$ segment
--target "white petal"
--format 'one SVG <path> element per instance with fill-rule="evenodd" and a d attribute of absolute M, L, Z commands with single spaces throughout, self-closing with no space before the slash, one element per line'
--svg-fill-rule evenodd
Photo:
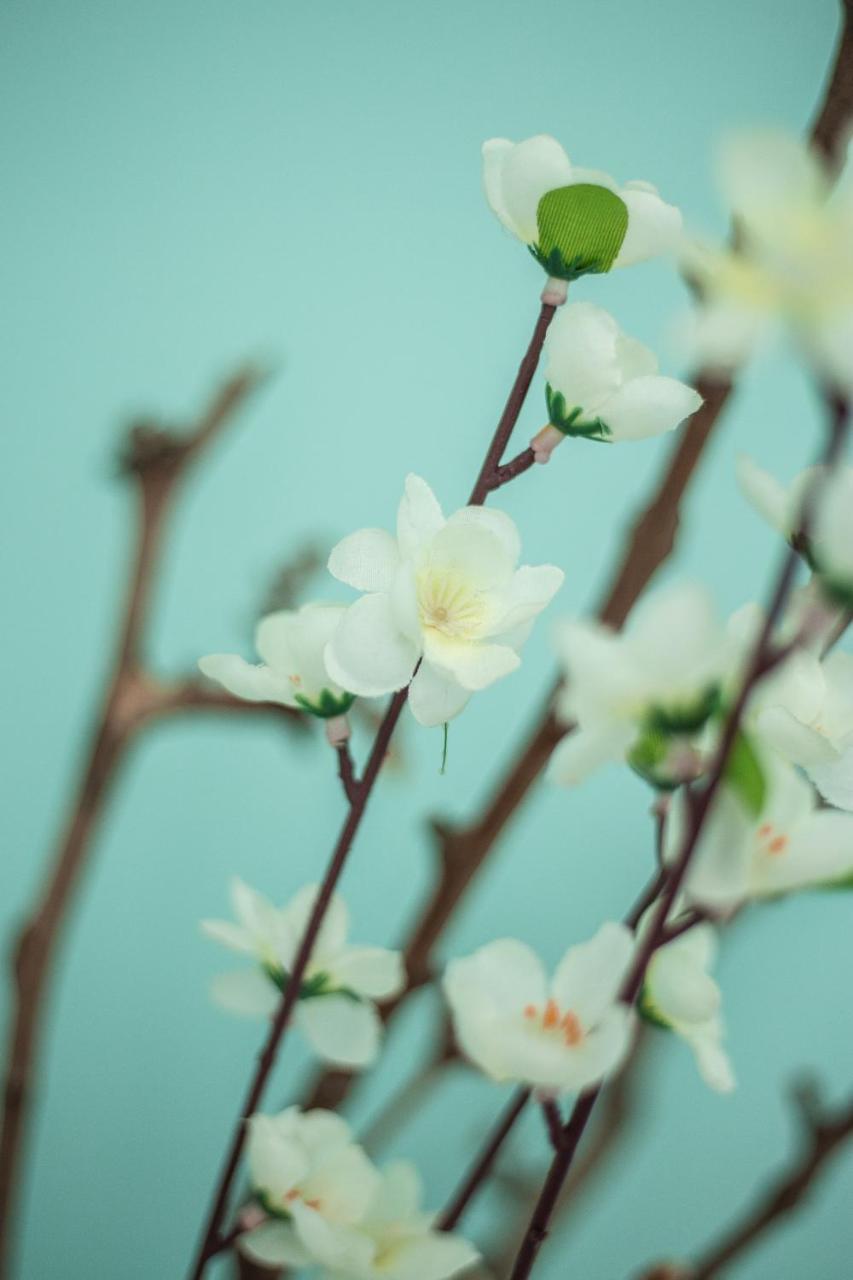
<path fill-rule="evenodd" d="M 563 148 L 552 136 L 537 135 L 515 145 L 511 151 L 504 153 L 501 174 L 501 193 L 508 226 L 524 243 L 533 244 L 538 241 L 537 209 L 540 201 L 547 192 L 571 184 L 572 168 Z"/>
<path fill-rule="evenodd" d="M 220 684 L 235 696 L 248 701 L 279 703 L 288 706 L 296 706 L 293 687 L 289 681 L 274 674 L 267 666 L 250 664 L 238 655 L 214 654 L 199 659 L 198 666 L 204 675 Z"/>
<path fill-rule="evenodd" d="M 415 559 L 445 524 L 441 508 L 432 490 L 424 480 L 413 474 L 409 474 L 406 479 L 403 497 L 398 509 L 397 524 L 397 537 L 400 553 L 404 559 Z"/>
<path fill-rule="evenodd" d="M 485 142 L 482 147 L 484 192 L 488 203 L 506 229 L 515 234 L 515 229 L 505 208 L 503 197 L 503 168 L 507 157 L 515 145 L 511 141 L 501 138 L 493 138 Z"/>
<path fill-rule="evenodd" d="M 619 327 L 611 315 L 602 308 L 590 303 L 571 303 L 561 308 L 552 322 L 545 341 L 546 361 L 545 380 L 564 396 L 569 410 L 578 407 L 586 411 L 584 416 L 594 416 L 599 404 L 617 389 L 622 380 L 623 372 L 619 359 Z"/>
<path fill-rule="evenodd" d="M 327 995 L 300 1001 L 297 1007 L 297 1021 L 316 1053 L 324 1060 L 338 1066 L 359 1068 L 369 1065 L 377 1056 L 381 1032 L 381 1024 L 375 1008 L 372 1004 L 341 995 Z"/>
<path fill-rule="evenodd" d="M 319 1150 L 308 1174 L 300 1184 L 305 1202 L 313 1200 L 321 1201 L 323 1217 L 338 1223 L 354 1224 L 362 1219 L 381 1184 L 379 1174 L 361 1147 L 351 1142 L 326 1150 Z"/>
<path fill-rule="evenodd" d="M 482 590 L 502 588 L 509 582 L 517 562 L 520 550 L 520 540 L 517 528 L 511 518 L 498 511 L 485 508 L 465 507 L 454 513 L 433 540 L 429 549 L 429 565 L 433 568 L 457 573 Z"/>
<path fill-rule="evenodd" d="M 693 855 L 687 874 L 684 889 L 691 901 L 715 910 L 727 911 L 748 898 L 754 836 L 754 825 L 738 798 L 726 787 L 714 801 Z M 678 792 L 674 797 L 665 829 L 665 858 L 671 863 L 680 856 L 687 828 L 686 798 L 683 792 Z"/>
<path fill-rule="evenodd" d="M 700 1075 L 707 1085 L 716 1092 L 729 1093 L 735 1088 L 736 1082 L 731 1062 L 720 1042 L 720 1032 L 716 1029 L 688 1037 L 688 1042 L 695 1055 Z"/>
<path fill-rule="evenodd" d="M 347 1273 L 359 1275 L 369 1268 L 374 1250 L 373 1242 L 351 1226 L 331 1221 L 299 1199 L 289 1206 L 296 1232 L 313 1260 L 335 1271 L 346 1267 Z"/>
<path fill-rule="evenodd" d="M 238 877 L 234 877 L 230 884 L 230 895 L 236 917 L 251 936 L 257 941 L 264 943 L 268 942 L 276 936 L 280 925 L 280 914 L 269 900 Z"/>
<path fill-rule="evenodd" d="M 718 166 L 720 184 L 732 208 L 750 228 L 766 233 L 785 211 L 802 210 L 822 198 L 825 187 L 823 176 L 813 154 L 798 138 L 775 129 L 742 130 L 726 139 L 720 148 Z"/>
<path fill-rule="evenodd" d="M 607 921 L 589 941 L 573 946 L 566 952 L 557 969 L 551 984 L 551 994 L 561 1008 L 575 1012 L 585 1030 L 595 1025 L 617 998 L 632 958 L 634 947 L 634 935 L 622 924 Z"/>
<path fill-rule="evenodd" d="M 279 914 L 284 926 L 284 932 L 279 948 L 279 958 L 285 969 L 291 969 L 299 946 L 306 931 L 313 912 L 319 888 L 317 884 L 308 884 L 300 890 Z M 334 964 L 345 945 L 349 927 L 349 916 L 345 901 L 340 894 L 334 893 L 326 910 L 312 949 L 311 968 L 321 967 L 325 958 Z"/>
<path fill-rule="evenodd" d="M 547 606 L 562 586 L 565 576 L 561 569 L 550 565 L 522 566 L 515 572 L 503 600 L 504 610 L 492 629 L 492 634 L 502 634 L 533 619 Z"/>
<path fill-rule="evenodd" d="M 314 603 L 304 606 L 296 611 L 282 611 L 266 616 L 260 621 L 256 630 L 255 643 L 260 656 L 279 677 L 288 680 L 294 694 L 298 692 L 310 697 L 318 695 L 325 688 L 335 689 L 323 662 L 323 651 L 345 612 L 345 606 Z"/>
<path fill-rule="evenodd" d="M 367 1210 L 366 1219 L 372 1228 L 396 1221 L 403 1222 L 415 1220 L 418 1216 L 423 1194 L 422 1180 L 416 1166 L 408 1160 L 393 1160 L 384 1165 L 380 1171 L 380 1181 L 375 1191 L 372 1203 Z"/>
<path fill-rule="evenodd" d="M 304 1149 L 294 1135 L 292 1122 L 287 1112 L 283 1116 L 253 1115 L 249 1121 L 247 1151 L 251 1183 L 254 1189 L 262 1191 L 277 1205 L 282 1205 L 288 1192 L 298 1184 L 308 1171 L 308 1162 Z"/>
<path fill-rule="evenodd" d="M 479 1258 L 478 1251 L 461 1236 L 447 1233 L 431 1232 L 402 1240 L 398 1245 L 391 1245 L 387 1259 L 383 1258 L 383 1270 L 387 1265 L 387 1274 L 393 1276 L 393 1280 L 448 1280 L 474 1264 Z"/>
<path fill-rule="evenodd" d="M 527 1004 L 541 1005 L 548 994 L 545 974 L 539 957 L 525 943 L 512 939 L 499 939 L 481 948 L 470 956 L 451 960 L 447 967 L 443 981 L 444 991 L 453 1011 L 466 1011 L 473 1006 L 494 1013 L 522 1011 Z"/>
<path fill-rule="evenodd" d="M 791 534 L 790 519 L 790 505 L 788 492 L 775 477 L 761 468 L 748 455 L 740 454 L 736 462 L 736 476 L 740 489 L 751 505 L 776 529 L 786 537 Z"/>
<path fill-rule="evenodd" d="M 391 589 L 399 563 L 399 551 L 395 538 L 385 530 L 376 528 L 366 528 L 353 533 L 343 539 L 333 548 L 328 561 L 328 569 L 335 578 L 361 591 L 368 592 L 386 592 Z"/>
<path fill-rule="evenodd" d="M 621 1003 L 609 1007 L 593 1030 L 586 1034 L 580 1044 L 565 1053 L 565 1068 L 562 1077 L 556 1082 L 566 1090 L 575 1092 L 591 1087 L 616 1070 L 622 1065 L 630 1049 L 634 1024 L 633 1012 Z"/>
<path fill-rule="evenodd" d="M 647 972 L 647 985 L 656 1010 L 669 1023 L 704 1023 L 718 1012 L 721 1000 L 719 988 L 701 964 L 695 962 L 690 950 L 678 946 L 679 939 L 655 952 Z"/>
<path fill-rule="evenodd" d="M 233 950 L 244 954 L 255 955 L 256 950 L 255 942 L 246 929 L 231 922 L 215 919 L 207 919 L 200 922 L 200 927 L 205 936 Z"/>
<path fill-rule="evenodd" d="M 618 193 L 628 208 L 628 227 L 620 250 L 613 265 L 617 267 L 631 265 L 659 255 L 674 252 L 679 245 L 682 233 L 682 217 L 678 208 L 663 201 L 654 189 L 648 189 L 647 183 L 637 187 L 629 182 Z"/>
<path fill-rule="evenodd" d="M 570 731 L 556 747 L 549 762 L 546 775 L 549 780 L 564 786 L 577 785 L 603 765 L 623 760 L 635 736 L 635 729 L 629 725 L 614 724 L 588 730 L 578 729 Z"/>
<path fill-rule="evenodd" d="M 262 1266 L 278 1269 L 282 1267 L 302 1268 L 311 1264 L 311 1256 L 299 1240 L 292 1226 L 284 1222 L 268 1221 L 238 1237 L 237 1244 L 240 1252 Z"/>
<path fill-rule="evenodd" d="M 211 985 L 211 996 L 218 1005 L 229 1012 L 248 1017 L 266 1017 L 275 1012 L 281 997 L 273 982 L 259 969 L 246 969 L 222 974 L 214 978 Z"/>
<path fill-rule="evenodd" d="M 638 440 L 672 431 L 701 407 L 702 398 L 694 389 L 676 379 L 658 375 L 645 375 L 626 383 L 600 406 L 599 415 L 609 429 L 613 441 Z"/>
<path fill-rule="evenodd" d="M 338 983 L 362 996 L 381 1001 L 391 998 L 401 990 L 405 982 L 405 971 L 402 953 L 382 948 L 362 946 L 345 948 L 334 964 L 334 977 Z"/>
<path fill-rule="evenodd" d="M 832 762 L 811 767 L 809 771 L 810 776 L 825 800 L 832 805 L 848 811 L 853 810 L 853 743 L 849 743 L 842 751 L 838 758 Z"/>
<path fill-rule="evenodd" d="M 792 763 L 808 768 L 835 760 L 838 754 L 825 737 L 798 720 L 783 706 L 772 706 L 761 710 L 756 721 L 756 729 L 766 743 Z"/>
<path fill-rule="evenodd" d="M 508 646 L 485 642 L 468 643 L 451 639 L 433 631 L 426 636 L 425 655 L 430 663 L 451 674 L 463 688 L 472 691 L 480 690 L 511 673 L 520 666 L 520 659 L 516 651 Z"/>
<path fill-rule="evenodd" d="M 814 813 L 790 833 L 788 848 L 782 853 L 765 855 L 756 866 L 753 891 L 762 895 L 784 893 L 797 889 L 830 884 L 853 874 L 853 815 L 826 810 Z"/>
<path fill-rule="evenodd" d="M 416 720 L 424 726 L 432 727 L 449 722 L 465 708 L 471 696 L 471 692 L 463 687 L 454 677 L 436 668 L 429 661 L 424 660 L 413 679 L 409 691 L 409 705 Z"/>
<path fill-rule="evenodd" d="M 417 646 L 397 628 L 389 596 L 384 594 L 365 595 L 349 608 L 326 649 L 325 660 L 330 676 L 343 688 L 363 696 L 376 696 L 402 688 L 410 679 L 419 655 Z"/>

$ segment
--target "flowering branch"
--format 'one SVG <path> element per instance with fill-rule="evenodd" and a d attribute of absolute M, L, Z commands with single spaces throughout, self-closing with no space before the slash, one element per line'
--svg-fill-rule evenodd
<path fill-rule="evenodd" d="M 230 1191 L 247 1137 L 247 1121 L 257 1109 L 291 1021 L 312 950 L 359 827 L 399 718 L 410 691 L 405 687 L 394 695 L 379 728 L 362 777 L 355 785 L 350 778 L 351 795 L 349 810 L 321 883 L 314 905 L 288 977 L 288 983 L 273 1019 L 239 1115 L 216 1187 L 201 1239 L 190 1274 L 194 1280 L 199 1280 L 221 1242 L 221 1224 L 226 1213 Z M 481 505 L 496 484 L 495 479 L 500 462 L 518 417 L 538 363 L 547 329 L 556 311 L 555 305 L 543 300 L 535 328 L 469 499 L 469 506 Z"/>
<path fill-rule="evenodd" d="M 738 695 L 726 720 L 707 782 L 702 789 L 689 790 L 689 824 L 685 838 L 652 914 L 623 988 L 622 997 L 628 1003 L 636 1002 L 652 955 L 664 941 L 667 920 L 686 875 L 712 804 L 723 782 L 725 770 L 738 735 L 745 708 L 773 653 L 773 634 L 791 594 L 800 561 L 799 552 L 792 546 L 787 552 L 774 585 L 766 615 Z M 551 1214 L 603 1087 L 598 1085 L 580 1095 L 564 1128 L 564 1146 L 556 1153 L 511 1274 L 511 1280 L 526 1280 L 548 1232 Z M 807 536 L 820 492 L 841 456 L 849 431 L 849 406 L 843 401 L 830 399 L 831 419 L 827 442 L 818 463 L 822 469 L 810 487 L 803 506 L 802 527 Z"/>
<path fill-rule="evenodd" d="M 296 728 L 300 721 L 286 708 L 247 704 L 192 677 L 164 682 L 145 667 L 142 650 L 165 525 L 181 483 L 191 467 L 264 380 L 262 372 L 247 366 L 228 379 L 213 397 L 195 426 L 189 433 L 177 434 L 146 421 L 132 426 L 121 459 L 121 472 L 133 482 L 138 496 L 139 519 L 137 539 L 113 660 L 82 774 L 53 863 L 31 915 L 20 930 L 13 949 L 14 1004 L 7 1046 L 0 1168 L 0 1274 L 7 1274 L 12 1243 L 10 1221 L 18 1182 L 42 1020 L 56 944 L 92 849 L 92 841 L 106 797 L 131 744 L 153 722 L 184 713 L 207 712 L 271 715 Z"/>
<path fill-rule="evenodd" d="M 802 1086 L 794 1091 L 793 1100 L 801 1122 L 802 1138 L 801 1149 L 775 1177 L 753 1205 L 729 1231 L 711 1245 L 691 1264 L 658 1265 L 643 1274 L 643 1280 L 710 1280 L 750 1248 L 783 1218 L 800 1208 L 832 1159 L 839 1155 L 844 1144 L 853 1138 L 853 1096 L 835 1108 L 822 1105 L 814 1087 Z"/>

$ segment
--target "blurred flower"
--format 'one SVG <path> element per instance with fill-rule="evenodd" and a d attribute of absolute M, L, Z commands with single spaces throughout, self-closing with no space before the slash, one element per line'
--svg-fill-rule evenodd
<path fill-rule="evenodd" d="M 580 436 L 611 442 L 641 439 L 673 430 L 700 407 L 702 399 L 694 389 L 675 379 L 659 375 L 657 358 L 650 349 L 622 332 L 613 317 L 600 307 L 585 302 L 568 305 L 552 321 L 545 343 L 548 360 L 546 368 L 546 396 L 551 426 L 563 435 Z"/>
<path fill-rule="evenodd" d="M 360 1235 L 369 1242 L 371 1249 L 369 1261 L 365 1263 L 363 1254 L 329 1270 L 326 1280 L 446 1280 L 469 1268 L 479 1257 L 477 1250 L 461 1236 L 433 1229 L 434 1216 L 421 1211 L 422 1189 L 418 1172 L 410 1162 L 400 1160 L 392 1162 L 379 1171 L 379 1180 L 363 1219 L 357 1224 Z"/>
<path fill-rule="evenodd" d="M 292 707 L 299 707 L 321 718 L 331 718 L 344 714 L 354 702 L 354 695 L 335 684 L 326 670 L 323 655 L 326 644 L 339 623 L 344 611 L 343 605 L 309 604 L 296 611 L 282 611 L 263 617 L 256 630 L 256 648 L 262 660 L 260 665 L 250 664 L 237 655 L 216 654 L 201 658 L 198 665 L 204 674 L 219 683 L 235 696 L 251 701 L 280 703 Z"/>
<path fill-rule="evenodd" d="M 711 365 L 727 369 L 740 362 L 769 329 L 783 324 L 822 374 L 840 389 L 853 387 L 853 175 L 849 162 L 834 192 L 822 159 L 796 138 L 771 130 L 754 130 L 732 137 L 721 151 L 720 182 L 733 214 L 737 230 L 737 248 L 716 250 L 700 244 L 687 252 L 686 264 L 701 288 L 701 299 L 695 336 L 699 356 Z"/>
<path fill-rule="evenodd" d="M 409 475 L 399 508 L 396 537 L 381 529 L 363 529 L 344 538 L 331 552 L 329 570 L 336 578 L 366 593 L 347 609 L 326 650 L 326 665 L 337 682 L 354 693 L 370 696 L 399 690 L 411 682 L 408 698 L 416 719 L 425 726 L 447 722 L 464 708 L 472 691 L 484 688 L 520 666 L 519 650 L 535 618 L 562 585 L 563 571 L 550 565 L 516 568 L 521 544 L 515 523 L 502 512 L 478 506 L 464 507 L 446 520 L 432 491 L 420 477 Z"/>
<path fill-rule="evenodd" d="M 629 1047 L 633 1015 L 619 1000 L 619 991 L 633 955 L 633 934 L 620 924 L 605 923 L 590 941 L 568 949 L 550 982 L 537 955 L 523 943 L 507 938 L 490 943 L 468 957 L 450 961 L 443 982 L 459 1045 L 468 1058 L 495 1081 L 514 1080 L 549 1090 L 576 1091 L 589 1087 L 620 1065 Z"/>
<path fill-rule="evenodd" d="M 320 1264 L 332 1269 L 344 1266 L 369 1265 L 371 1242 L 354 1228 L 362 1219 L 379 1184 L 379 1176 L 360 1147 L 355 1144 L 347 1124 L 335 1114 L 318 1109 L 302 1113 L 298 1107 L 292 1107 L 275 1116 L 255 1115 L 250 1119 L 247 1152 L 252 1191 L 270 1218 L 239 1237 L 239 1250 L 264 1266 L 298 1268 Z"/>
<path fill-rule="evenodd" d="M 723 786 L 714 801 L 700 835 L 686 876 L 685 893 L 690 900 L 715 912 L 727 914 L 750 899 L 774 897 L 809 888 L 841 885 L 853 875 L 853 815 L 820 808 L 813 788 L 793 767 L 770 751 L 761 756 L 762 787 L 759 805 L 744 805 L 742 792 L 735 786 Z M 666 831 L 667 858 L 677 858 L 687 826 L 686 799 L 682 791 L 674 796 Z"/>
<path fill-rule="evenodd" d="M 812 518 L 807 541 L 801 548 L 829 599 L 847 609 L 853 608 L 853 466 L 843 466 L 836 469 L 822 485 Z M 803 505 L 809 488 L 821 474 L 821 468 L 813 467 L 799 474 L 787 489 L 748 457 L 742 456 L 738 459 L 737 476 L 742 491 L 754 508 L 789 541 L 796 541 L 802 521 Z"/>
<path fill-rule="evenodd" d="M 294 1018 L 316 1053 L 326 1061 L 359 1068 L 372 1062 L 378 1051 L 382 1026 L 374 1002 L 392 998 L 405 983 L 401 953 L 377 947 L 347 945 L 348 915 L 344 901 L 335 894 L 322 922 L 301 987 Z M 251 1016 L 271 1015 L 278 1006 L 311 914 L 318 890 L 316 885 L 305 886 L 282 910 L 238 879 L 232 883 L 232 901 L 238 924 L 213 919 L 201 922 L 207 936 L 256 960 L 256 967 L 221 975 L 213 984 L 214 999 L 230 1011 Z"/>
<path fill-rule="evenodd" d="M 630 265 L 672 250 L 681 237 L 681 212 L 664 202 L 650 183 L 634 181 L 619 187 L 607 173 L 572 166 L 562 146 L 549 135 L 537 135 L 517 144 L 498 137 L 483 144 L 483 176 L 487 201 L 503 225 L 529 248 L 551 278 L 570 281 L 587 272 L 607 272 L 611 267 Z"/>
<path fill-rule="evenodd" d="M 720 1015 L 721 993 L 708 971 L 713 963 L 716 950 L 716 933 L 710 925 L 700 924 L 654 952 L 647 969 L 640 1004 L 640 1012 L 649 1020 L 673 1031 L 685 1040 L 694 1053 L 702 1079 L 717 1092 L 729 1092 L 735 1087 L 735 1082 L 730 1061 L 722 1046 L 723 1026 Z"/>
<path fill-rule="evenodd" d="M 625 632 L 617 632 L 597 622 L 585 619 L 562 625 L 558 637 L 558 652 L 565 668 L 566 682 L 557 698 L 557 711 L 563 720 L 578 727 L 555 748 L 549 767 L 549 777 L 565 786 L 577 783 L 603 764 L 624 759 L 656 786 L 673 786 L 696 770 L 694 739 L 718 709 L 723 678 L 730 659 L 730 645 L 706 591 L 687 582 L 656 593 L 638 608 Z"/>

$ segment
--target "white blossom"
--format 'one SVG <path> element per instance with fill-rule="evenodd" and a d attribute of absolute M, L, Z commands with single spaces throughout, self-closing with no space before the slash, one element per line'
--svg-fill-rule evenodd
<path fill-rule="evenodd" d="M 530 247 L 550 275 L 569 280 L 586 270 L 601 270 L 630 265 L 673 250 L 681 235 L 682 220 L 679 210 L 663 201 L 654 186 L 644 181 L 630 181 L 620 187 L 607 173 L 573 166 L 559 142 L 547 135 L 538 135 L 516 144 L 504 138 L 493 138 L 483 145 L 483 180 L 488 203 L 503 225 L 516 237 Z M 564 218 L 565 209 L 556 209 L 557 235 L 550 235 L 543 219 L 543 199 L 551 193 L 562 192 L 571 187 L 581 187 L 594 194 L 603 191 L 615 196 L 623 207 L 620 236 L 611 241 L 609 219 L 615 202 L 600 198 L 583 211 L 599 215 L 600 225 L 589 227 L 589 218 Z"/>
<path fill-rule="evenodd" d="M 236 696 L 250 701 L 279 703 L 291 707 L 299 707 L 323 718 L 335 717 L 344 714 L 355 698 L 333 681 L 325 668 L 324 649 L 344 613 L 344 606 L 324 604 L 309 604 L 296 611 L 279 611 L 264 617 L 256 628 L 255 645 L 262 662 L 256 666 L 233 654 L 213 654 L 198 660 L 201 671 Z"/>
<path fill-rule="evenodd" d="M 754 130 L 732 137 L 721 151 L 720 180 L 738 229 L 737 248 L 719 251 L 700 245 L 687 255 L 687 267 L 700 283 L 702 299 L 695 334 L 699 357 L 724 369 L 738 363 L 776 327 L 785 327 L 825 377 L 842 389 L 853 385 L 853 173 L 849 162 L 834 192 L 821 158 L 798 139 L 773 130 Z"/>
<path fill-rule="evenodd" d="M 619 992 L 631 961 L 634 946 L 632 933 L 620 924 L 605 923 L 590 941 L 568 949 L 549 982 L 540 959 L 522 942 L 504 938 L 488 944 L 469 957 L 451 960 L 442 983 L 450 1006 L 456 1037 L 464 1054 L 493 1080 L 511 1080 L 557 1092 L 583 1090 L 619 1067 L 629 1048 L 632 1023 L 631 1011 L 619 1001 Z"/>
<path fill-rule="evenodd" d="M 640 342 L 623 333 L 610 313 L 592 303 L 582 302 L 563 307 L 552 321 L 545 341 L 547 396 L 550 424 L 562 433 L 612 442 L 636 440 L 671 431 L 701 406 L 702 398 L 694 389 L 675 379 L 659 375 L 657 356 Z"/>
<path fill-rule="evenodd" d="M 549 765 L 549 777 L 565 785 L 576 784 L 604 763 L 627 759 L 649 779 L 666 786 L 692 759 L 691 738 L 700 732 L 716 708 L 732 649 L 707 593 L 697 585 L 685 582 L 653 594 L 637 610 L 623 633 L 589 619 L 565 623 L 558 633 L 558 650 L 567 679 L 557 699 L 557 712 L 566 723 L 578 725 L 555 749 Z"/>
<path fill-rule="evenodd" d="M 302 1267 L 320 1264 L 332 1270 L 343 1266 L 370 1265 L 371 1242 L 355 1227 L 363 1218 L 379 1184 L 379 1176 L 341 1118 L 328 1111 L 314 1110 L 303 1113 L 296 1106 L 275 1116 L 255 1115 L 250 1119 L 247 1152 L 250 1182 L 255 1196 L 268 1216 L 265 1222 L 239 1236 L 239 1249 L 258 1263 L 272 1267 Z"/>
<path fill-rule="evenodd" d="M 771 751 L 760 755 L 762 791 L 759 805 L 746 804 L 738 786 L 724 785 L 713 802 L 699 837 L 686 875 L 685 894 L 691 901 L 718 914 L 728 914 L 751 899 L 771 898 L 804 889 L 827 887 L 843 883 L 853 875 L 853 815 L 819 807 L 814 789 L 792 766 Z M 667 858 L 678 857 L 686 830 L 686 799 L 681 791 L 674 798 L 666 831 Z"/>
<path fill-rule="evenodd" d="M 729 1092 L 736 1086 L 731 1064 L 722 1044 L 724 1031 L 720 1013 L 721 995 L 719 987 L 709 973 L 716 951 L 716 933 L 710 925 L 700 924 L 655 951 L 647 967 L 641 999 L 641 1011 L 649 1019 L 672 1030 L 686 1042 L 693 1051 L 701 1077 L 716 1092 Z"/>
<path fill-rule="evenodd" d="M 334 895 L 317 936 L 295 1009 L 295 1021 L 319 1057 L 327 1061 L 351 1067 L 364 1067 L 377 1056 L 382 1026 L 374 1003 L 396 996 L 405 981 L 401 954 L 381 947 L 347 945 L 348 913 L 341 896 Z M 232 900 L 237 923 L 206 919 L 201 925 L 207 936 L 253 959 L 254 966 L 222 975 L 213 982 L 213 994 L 218 1003 L 233 1012 L 251 1016 L 270 1016 L 278 1006 L 319 890 L 315 884 L 306 886 L 281 910 L 237 878 L 232 882 Z"/>
<path fill-rule="evenodd" d="M 416 719 L 427 726 L 447 722 L 462 710 L 473 691 L 482 689 L 520 666 L 519 650 L 537 614 L 546 606 L 563 582 L 563 571 L 551 565 L 517 567 L 521 544 L 515 523 L 503 512 L 478 506 L 464 507 L 446 520 L 431 489 L 421 478 L 409 475 L 398 513 L 396 537 L 381 529 L 366 528 L 344 538 L 332 551 L 328 566 L 333 576 L 366 594 L 349 607 L 327 645 L 325 659 L 330 673 L 341 686 L 363 696 L 380 695 L 410 685 L 409 701 Z"/>

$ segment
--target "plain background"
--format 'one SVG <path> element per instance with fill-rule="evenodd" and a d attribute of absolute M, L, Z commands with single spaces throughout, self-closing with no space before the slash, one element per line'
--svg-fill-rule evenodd
<path fill-rule="evenodd" d="M 721 130 L 756 121 L 804 130 L 819 92 L 838 24 L 832 0 L 592 1 L 290 4 L 287 0 L 110 2 L 5 0 L 0 11 L 0 121 L 6 182 L 0 213 L 3 376 L 0 380 L 4 727 L 0 912 L 8 933 L 32 897 L 73 787 L 78 754 L 105 667 L 132 530 L 128 496 L 111 474 L 121 423 L 140 409 L 187 421 L 219 378 L 246 355 L 272 360 L 275 376 L 191 481 L 171 532 L 149 653 L 164 673 L 190 669 L 202 652 L 248 649 L 252 615 L 275 567 L 308 537 L 324 545 L 354 527 L 392 522 L 405 472 L 424 474 L 450 509 L 464 499 L 532 326 L 542 278 L 524 250 L 501 231 L 481 197 L 479 147 L 485 137 L 555 133 L 578 163 L 655 181 L 695 227 L 723 235 L 727 223 L 713 184 L 713 147 Z M 268 722 L 168 724 L 145 737 L 120 781 L 60 957 L 29 1169 L 21 1280 L 147 1279 L 182 1274 L 261 1028 L 216 1011 L 207 984 L 230 960 L 198 935 L 199 917 L 227 914 L 227 881 L 235 872 L 280 900 L 318 873 L 343 810 L 331 762 L 318 736 L 299 743 Z M 706 1091 L 683 1044 L 656 1036 L 640 1123 L 606 1179 L 541 1257 L 542 1279 L 621 1280 L 649 1259 L 698 1247 L 738 1210 L 792 1143 L 786 1088 L 811 1067 L 840 1096 L 853 1081 L 850 898 L 817 895 L 758 911 L 728 936 L 719 965 L 739 1089 L 730 1099 Z M 448 774 L 439 777 L 440 732 L 405 726 L 406 774 L 381 786 L 343 882 L 358 940 L 396 940 L 433 875 L 424 815 L 473 813 L 553 676 L 548 633 L 556 616 L 585 610 L 670 442 L 611 449 L 572 444 L 501 499 L 523 528 L 526 560 L 562 564 L 567 584 L 529 646 L 521 673 L 478 698 L 451 730 Z M 575 794 L 540 787 L 487 865 L 442 943 L 445 956 L 508 933 L 538 944 L 549 959 L 624 909 L 651 864 L 646 790 L 615 769 Z M 812 454 L 820 412 L 806 377 L 781 354 L 751 367 L 694 491 L 672 574 L 701 574 L 727 611 L 757 594 L 772 562 L 775 542 L 735 491 L 733 460 L 744 449 L 787 478 Z M 438 1206 L 506 1093 L 459 1067 L 427 1098 L 387 1150 L 416 1157 Z M 849 1276 L 853 1152 L 846 1153 L 807 1208 L 732 1272 L 745 1280 Z M 579 285 L 680 371 L 674 329 L 687 297 L 671 266 L 658 262 Z M 350 1109 L 358 1125 L 375 1115 L 382 1094 L 417 1064 L 437 1021 L 438 1001 L 425 994 L 399 1020 L 386 1057 Z M 309 1060 L 293 1036 L 269 1099 L 295 1098 Z M 535 1122 L 521 1131 L 509 1158 L 516 1171 L 544 1167 L 546 1144 Z M 484 1243 L 506 1203 L 487 1195 L 469 1222 Z M 519 442 L 545 420 L 540 377 L 519 428 Z M 344 600 L 347 591 L 317 579 L 315 593 Z"/>

